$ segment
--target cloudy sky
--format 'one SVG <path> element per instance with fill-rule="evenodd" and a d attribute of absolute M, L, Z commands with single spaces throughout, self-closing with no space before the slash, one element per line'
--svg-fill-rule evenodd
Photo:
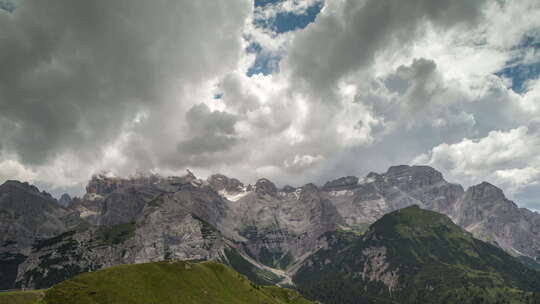
<path fill-rule="evenodd" d="M 428 164 L 443 172 L 448 180 L 468 186 L 486 180 L 500 187 L 521 206 L 540 210 L 540 2 L 536 0 L 462 0 L 444 1 L 422 0 L 314 0 L 156 1 L 100 0 L 88 1 L 54 0 L 46 1 L 0 0 L 0 179 L 26 179 L 54 193 L 80 193 L 91 174 L 105 169 L 122 176 L 133 174 L 136 170 L 158 172 L 164 175 L 182 174 L 188 167 L 202 178 L 217 171 L 250 182 L 263 175 L 281 185 L 323 181 L 346 175 L 362 176 L 371 171 L 382 172 L 394 164 Z"/>

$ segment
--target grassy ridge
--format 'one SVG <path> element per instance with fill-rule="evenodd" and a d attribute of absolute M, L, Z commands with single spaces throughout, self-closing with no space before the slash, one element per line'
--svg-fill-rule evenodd
<path fill-rule="evenodd" d="M 202 303 L 215 304 L 225 303 L 274 304 L 306 304 L 311 303 L 300 296 L 296 291 L 275 287 L 258 286 L 232 269 L 222 264 L 215 262 L 204 262 L 200 263 L 186 262 L 158 262 L 153 263 L 130 265 L 122 265 L 79 275 L 74 278 L 58 284 L 46 291 L 8 293 L 0 294 L 0 304 L 121 304 L 198 304 Z"/>
<path fill-rule="evenodd" d="M 1 292 L 0 295 L 0 304 L 32 304 L 36 303 L 37 304 L 39 300 L 43 298 L 45 291 L 41 290 L 37 290 L 33 291 L 23 291 Z"/>
<path fill-rule="evenodd" d="M 170 303 L 193 304 L 247 303 L 252 304 L 311 304 L 295 291 L 272 286 L 259 286 L 250 281 L 232 269 L 222 264 L 215 262 L 194 263 L 190 262 L 159 262 L 153 263 L 130 265 L 122 265 L 79 275 L 74 278 L 58 284 L 46 291 L 6 292 L 0 294 L 0 304 L 140 304 L 166 304 Z"/>

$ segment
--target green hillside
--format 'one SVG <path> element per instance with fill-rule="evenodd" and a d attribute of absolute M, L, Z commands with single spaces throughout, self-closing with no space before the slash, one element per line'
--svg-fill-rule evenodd
<path fill-rule="evenodd" d="M 329 235 L 330 243 L 328 248 L 319 251 L 307 261 L 294 277 L 294 281 L 306 297 L 319 300 L 327 304 L 372 303 L 540 303 L 536 292 L 540 292 L 540 273 L 526 267 L 500 249 L 476 239 L 456 225 L 446 216 L 414 206 L 396 211 L 386 215 L 372 225 L 364 236 L 359 236 L 342 232 Z"/>
<path fill-rule="evenodd" d="M 160 262 L 156 263 L 117 266 L 90 273 L 84 273 L 64 282 L 57 284 L 45 292 L 43 298 L 39 301 L 35 298 L 21 299 L 28 293 L 19 293 L 18 302 L 8 302 L 5 295 L 0 295 L 0 304 L 8 303 L 27 304 L 147 304 L 218 304 L 222 303 L 277 304 L 304 304 L 311 303 L 300 296 L 296 291 L 275 287 L 264 287 L 256 285 L 232 269 L 220 263 L 212 262 L 193 263 L 189 262 Z"/>
<path fill-rule="evenodd" d="M 43 298 L 45 291 L 41 290 L 36 290 L 34 291 L 20 291 L 4 292 L 0 292 L 0 304 L 31 304 L 38 303 L 39 300 Z"/>

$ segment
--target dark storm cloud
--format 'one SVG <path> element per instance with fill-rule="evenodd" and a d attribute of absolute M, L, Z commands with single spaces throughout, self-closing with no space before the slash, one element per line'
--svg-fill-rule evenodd
<path fill-rule="evenodd" d="M 12 13 L 0 13 L 0 141 L 3 149 L 16 154 L 24 164 L 43 164 L 62 152 L 74 152 L 81 156 L 97 156 L 100 148 L 117 138 L 122 129 L 133 120 L 139 111 L 150 111 L 170 98 L 171 87 L 180 89 L 184 86 L 205 80 L 229 69 L 234 65 L 241 51 L 240 36 L 244 18 L 249 8 L 247 0 L 232 3 L 197 1 L 55 1 L 21 1 Z"/>
<path fill-rule="evenodd" d="M 373 86 L 384 86 L 392 93 L 397 93 L 398 98 L 393 102 L 396 104 L 390 105 L 383 100 L 366 96 L 357 96 L 357 101 L 362 103 L 369 104 L 377 115 L 381 115 L 388 119 L 397 119 L 401 115 L 406 115 L 409 117 L 429 107 L 429 103 L 434 101 L 436 96 L 441 94 L 444 90 L 443 84 L 438 73 L 436 64 L 433 60 L 429 60 L 424 58 L 414 59 L 410 65 L 402 65 L 397 68 L 395 72 L 389 75 L 380 82 L 374 82 Z"/>
<path fill-rule="evenodd" d="M 213 153 L 228 150 L 238 140 L 235 133 L 234 126 L 238 119 L 236 115 L 220 111 L 211 111 L 206 104 L 199 104 L 192 107 L 186 113 L 186 120 L 190 130 L 188 139 L 183 141 L 178 144 L 178 150 L 186 156 L 208 153 Z"/>
<path fill-rule="evenodd" d="M 293 77 L 306 81 L 315 91 L 330 89 L 342 77 L 350 73 L 359 71 L 369 66 L 374 60 L 377 54 L 388 49 L 396 51 L 396 47 L 405 48 L 418 34 L 422 32 L 428 22 L 439 28 L 447 28 L 462 24 L 470 25 L 478 20 L 481 15 L 481 9 L 486 1 L 470 1 L 466 0 L 448 1 L 413 0 L 409 1 L 395 0 L 367 1 L 348 0 L 337 8 L 330 6 L 327 10 L 335 9 L 339 12 L 320 15 L 315 24 L 296 37 L 290 50 L 288 63 L 292 69 Z"/>

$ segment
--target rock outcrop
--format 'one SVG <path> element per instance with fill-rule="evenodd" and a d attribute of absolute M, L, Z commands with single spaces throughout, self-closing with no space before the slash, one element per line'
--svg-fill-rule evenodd
<path fill-rule="evenodd" d="M 7 181 L 0 186 L 0 290 L 13 288 L 18 267 L 27 257 L 33 243 L 37 240 L 54 237 L 81 223 L 79 217 L 75 214 L 57 204 L 56 200 L 48 193 L 39 191 L 35 186 L 17 181 Z"/>
<path fill-rule="evenodd" d="M 129 264 L 160 261 L 172 259 L 185 260 L 220 260 L 224 255 L 224 248 L 228 246 L 226 241 L 215 227 L 202 218 L 216 221 L 219 216 L 199 206 L 203 202 L 222 199 L 219 195 L 206 186 L 195 186 L 180 179 L 163 179 L 162 183 L 172 182 L 166 186 L 162 185 L 149 189 L 147 184 L 135 186 L 125 184 L 105 197 L 97 225 L 85 227 L 77 231 L 68 231 L 53 238 L 35 242 L 28 257 L 18 268 L 17 284 L 26 288 L 42 288 L 50 286 L 81 272 L 95 270 L 119 264 Z M 164 189 L 175 189 L 169 193 Z"/>
<path fill-rule="evenodd" d="M 62 196 L 58 199 L 58 203 L 62 206 L 65 207 L 69 206 L 72 201 L 72 199 L 70 195 L 66 193 L 65 193 L 61 195 Z"/>
<path fill-rule="evenodd" d="M 506 198 L 502 190 L 486 182 L 470 187 L 454 206 L 454 210 L 449 214 L 456 223 L 472 233 L 479 238 L 497 245 L 504 249 L 511 254 L 526 256 L 533 258 L 540 262 L 540 214 L 536 213 L 524 208 L 520 208 L 513 202 Z"/>

